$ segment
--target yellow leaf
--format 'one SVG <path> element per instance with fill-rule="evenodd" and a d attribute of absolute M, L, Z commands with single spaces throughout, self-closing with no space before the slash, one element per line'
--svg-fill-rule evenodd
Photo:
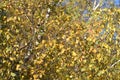
<path fill-rule="evenodd" d="M 33 76 L 34 79 L 37 79 L 38 77 L 37 73 L 36 75 L 35 73 Z"/>
<path fill-rule="evenodd" d="M 98 51 L 95 49 L 94 48 L 92 52 L 95 53 Z"/>
<path fill-rule="evenodd" d="M 109 48 L 108 44 L 104 43 L 101 45 L 106 48 Z"/>
<path fill-rule="evenodd" d="M 92 41 L 92 40 L 89 36 L 87 39 L 88 41 Z"/>
<path fill-rule="evenodd" d="M 61 49 L 65 46 L 63 44 L 59 44 L 59 48 Z"/>
<path fill-rule="evenodd" d="M 41 64 L 43 61 L 44 60 L 35 60 L 35 64 Z"/>
<path fill-rule="evenodd" d="M 10 56 L 10 60 L 13 61 L 15 59 L 11 57 Z"/>
<path fill-rule="evenodd" d="M 99 71 L 97 75 L 99 76 L 105 73 L 106 70 L 103 70 Z"/>
<path fill-rule="evenodd" d="M 11 76 L 14 76 L 12 77 L 16 76 L 16 74 L 12 72 L 11 71 Z"/>
<path fill-rule="evenodd" d="M 16 29 L 16 33 L 20 32 L 18 31 L 20 30 Z"/>
<path fill-rule="evenodd" d="M 19 63 L 16 67 L 16 70 L 21 70 Z"/>
<path fill-rule="evenodd" d="M 61 53 L 61 54 L 65 52 L 65 49 L 63 48 L 60 53 Z"/>
<path fill-rule="evenodd" d="M 0 34 L 4 31 L 0 30 Z"/>
<path fill-rule="evenodd" d="M 42 44 L 43 44 L 47 41 L 44 40 L 42 40 Z"/>
<path fill-rule="evenodd" d="M 75 40 L 77 41 L 74 43 L 78 44 L 79 42 L 79 40 Z"/>
<path fill-rule="evenodd" d="M 72 52 L 72 56 L 76 56 L 77 55 L 73 50 Z"/>
<path fill-rule="evenodd" d="M 102 61 L 103 57 L 102 59 L 102 54 L 97 54 L 97 58 L 99 62 Z"/>
<path fill-rule="evenodd" d="M 7 40 L 11 38 L 10 37 L 8 34 L 6 37 Z"/>
<path fill-rule="evenodd" d="M 65 39 L 66 37 L 67 36 L 63 35 L 62 38 Z"/>
<path fill-rule="evenodd" d="M 20 17 L 18 17 L 18 21 L 20 21 Z"/>

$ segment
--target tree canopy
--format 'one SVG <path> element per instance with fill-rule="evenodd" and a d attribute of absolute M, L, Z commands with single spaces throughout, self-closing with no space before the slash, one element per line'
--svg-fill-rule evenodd
<path fill-rule="evenodd" d="M 120 39 L 120 9 L 115 7 L 105 8 L 96 7 L 96 4 L 93 8 L 94 3 L 91 2 L 91 0 L 69 0 L 69 2 L 63 6 L 63 1 L 61 0 L 6 0 L 2 0 L 0 3 L 0 74 L 0 79 L 9 80 L 102 80 L 106 79 L 111 80 L 119 80 L 120 78 Z M 99 5 L 101 7 L 101 1 Z"/>

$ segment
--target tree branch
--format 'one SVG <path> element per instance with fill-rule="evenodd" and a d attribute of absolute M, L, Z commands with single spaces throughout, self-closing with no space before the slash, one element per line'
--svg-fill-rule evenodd
<path fill-rule="evenodd" d="M 96 10 L 100 5 L 103 1 L 104 0 L 99 0 L 98 4 L 97 5 L 97 0 L 95 0 L 93 6 L 93 10 Z"/>
<path fill-rule="evenodd" d="M 120 60 L 117 61 L 110 66 L 110 68 L 114 67 L 116 64 L 120 62 Z"/>

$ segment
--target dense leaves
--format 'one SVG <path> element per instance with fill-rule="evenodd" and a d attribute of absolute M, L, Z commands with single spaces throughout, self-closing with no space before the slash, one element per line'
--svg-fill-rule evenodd
<path fill-rule="evenodd" d="M 106 79 L 113 80 L 113 79 L 118 80 L 120 79 L 119 74 L 120 76 L 120 62 L 119 64 L 120 56 L 120 51 L 119 47 L 120 43 L 120 32 L 119 34 L 120 28 L 120 9 L 116 8 L 106 8 L 102 9 L 100 8 L 93 11 L 92 8 L 92 3 L 88 0 L 75 0 L 75 1 L 71 0 L 64 6 L 62 0 L 37 0 L 39 1 L 33 0 L 10 0 L 8 1 L 1 1 L 0 6 L 0 74 L 0 79 L 9 80 L 102 80 Z M 74 2 L 78 1 L 78 3 Z M 87 13 L 84 12 L 87 11 Z"/>

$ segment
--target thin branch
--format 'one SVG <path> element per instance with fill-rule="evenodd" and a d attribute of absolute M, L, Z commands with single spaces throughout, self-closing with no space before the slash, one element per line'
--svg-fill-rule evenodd
<path fill-rule="evenodd" d="M 94 8 L 97 2 L 95 1 L 97 0 L 95 0 L 93 5 L 93 9 Z"/>
<path fill-rule="evenodd" d="M 26 13 L 25 12 L 25 17 L 28 19 L 31 24 L 32 24 L 32 22 L 29 17 L 28 17 Z"/>
<path fill-rule="evenodd" d="M 22 47 L 17 50 L 20 51 L 25 48 L 29 46 L 30 42 L 28 42 L 27 45 L 25 45 Z"/>
<path fill-rule="evenodd" d="M 109 67 L 111 68 L 114 67 L 116 64 L 120 62 L 120 60 L 117 61 L 113 64 Z"/>
<path fill-rule="evenodd" d="M 99 0 L 98 4 L 97 5 L 97 0 L 95 0 L 93 6 L 93 10 L 95 10 L 100 6 L 103 4 L 101 3 L 105 0 Z"/>
<path fill-rule="evenodd" d="M 94 1 L 93 10 L 96 10 L 100 5 L 100 0 L 98 4 L 97 5 L 97 1 L 96 0 Z"/>

